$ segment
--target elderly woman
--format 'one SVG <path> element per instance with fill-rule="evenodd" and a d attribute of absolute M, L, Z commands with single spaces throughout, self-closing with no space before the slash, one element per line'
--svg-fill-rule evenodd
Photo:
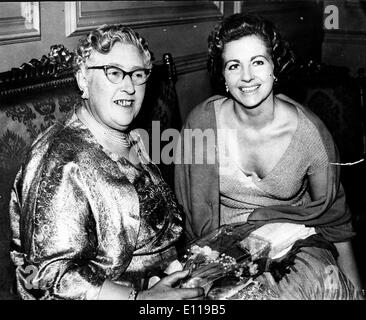
<path fill-rule="evenodd" d="M 16 266 L 17 289 L 22 299 L 191 299 L 202 295 L 202 288 L 181 289 L 173 287 L 177 281 L 187 276 L 187 272 L 176 272 L 164 278 L 153 286 L 148 286 L 146 280 L 154 275 L 160 275 L 176 255 L 175 244 L 182 231 L 180 209 L 171 190 L 163 180 L 157 167 L 149 161 L 137 131 L 129 131 L 129 127 L 139 112 L 144 98 L 145 88 L 152 66 L 150 53 L 144 40 L 130 28 L 120 25 L 99 27 L 81 40 L 76 53 L 76 78 L 84 100 L 83 106 L 60 123 L 56 123 L 36 139 L 24 164 L 16 177 L 11 200 L 12 258 Z"/>
<path fill-rule="evenodd" d="M 270 22 L 251 16 L 236 14 L 223 20 L 209 37 L 209 68 L 212 76 L 220 81 L 226 88 L 227 94 L 211 97 L 193 109 L 187 119 L 182 132 L 188 129 L 209 133 L 214 131 L 214 145 L 210 147 L 209 142 L 194 145 L 182 135 L 180 153 L 183 157 L 177 161 L 175 181 L 177 198 L 185 210 L 186 235 L 188 239 L 196 239 L 204 236 L 221 226 L 231 224 L 247 224 L 249 229 L 271 241 L 283 236 L 284 232 L 292 236 L 299 225 L 303 225 L 301 235 L 295 236 L 289 245 L 272 257 L 279 267 L 282 263 L 282 272 L 265 273 L 266 279 L 279 299 L 354 299 L 361 287 L 350 243 L 353 234 L 351 223 L 351 215 L 345 202 L 345 195 L 339 180 L 338 154 L 332 138 L 322 121 L 303 106 L 283 95 L 274 95 L 273 88 L 282 71 L 294 59 L 291 51 Z M 203 164 L 195 163 L 198 155 L 203 156 Z M 184 159 L 194 159 L 192 164 L 184 163 Z"/>

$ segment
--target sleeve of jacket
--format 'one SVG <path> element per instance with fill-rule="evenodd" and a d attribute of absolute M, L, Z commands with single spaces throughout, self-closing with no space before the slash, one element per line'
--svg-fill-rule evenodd
<path fill-rule="evenodd" d="M 71 162 L 60 166 L 55 165 L 49 170 L 39 170 L 40 174 L 35 174 L 33 168 L 18 175 L 12 192 L 10 213 L 11 217 L 13 234 L 13 249 L 12 256 L 17 265 L 16 274 L 19 293 L 25 299 L 97 299 L 101 287 L 106 278 L 114 280 L 125 270 L 129 262 L 127 258 L 123 261 L 120 260 L 120 252 L 124 250 L 126 257 L 131 256 L 133 251 L 132 246 L 128 244 L 128 230 L 122 229 L 124 216 L 117 213 L 108 207 L 98 207 L 98 203 L 105 203 L 104 199 L 96 199 L 90 191 L 77 164 Z M 105 189 L 105 194 L 111 194 Z"/>

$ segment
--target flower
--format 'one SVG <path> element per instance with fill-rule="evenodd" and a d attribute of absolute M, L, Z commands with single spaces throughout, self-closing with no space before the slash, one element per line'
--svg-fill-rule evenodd
<path fill-rule="evenodd" d="M 215 250 L 212 250 L 209 246 L 205 245 L 203 248 L 198 246 L 199 245 L 193 245 L 190 250 L 192 255 L 191 254 L 191 258 L 195 259 L 194 258 L 201 254 L 202 255 L 208 260 L 216 260 L 219 256 L 219 252 Z"/>
<path fill-rule="evenodd" d="M 208 235 L 193 242 L 187 247 L 184 255 L 181 261 L 184 270 L 190 270 L 189 276 L 180 283 L 182 288 L 202 287 L 205 291 L 206 298 L 212 299 L 212 297 L 227 298 L 235 295 L 237 291 L 244 290 L 248 290 L 251 285 L 249 280 L 254 280 L 262 271 L 262 262 L 255 259 L 263 255 L 259 254 L 267 246 L 260 246 L 259 251 L 254 252 L 247 247 L 243 246 L 242 239 L 247 237 L 241 230 L 232 228 L 228 226 L 223 226 Z"/>
<path fill-rule="evenodd" d="M 207 245 L 201 247 L 195 244 L 187 250 L 185 257 L 187 259 L 184 264 L 184 270 L 190 269 L 189 277 L 181 283 L 181 287 L 184 288 L 201 287 L 205 290 L 205 294 L 207 295 L 215 281 L 226 276 L 232 276 L 237 278 L 237 280 L 241 280 L 243 273 L 246 269 L 243 263 L 238 263 L 235 258 L 224 253 L 220 253 Z"/>

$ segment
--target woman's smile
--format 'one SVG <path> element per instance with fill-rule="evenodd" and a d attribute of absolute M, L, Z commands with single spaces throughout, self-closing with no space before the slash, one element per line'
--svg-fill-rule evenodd
<path fill-rule="evenodd" d="M 243 93 L 248 94 L 252 94 L 257 92 L 257 91 L 260 87 L 260 85 L 254 85 L 252 86 L 247 86 L 239 87 L 239 88 Z"/>
<path fill-rule="evenodd" d="M 120 99 L 119 100 L 115 100 L 114 103 L 120 106 L 125 107 L 131 107 L 133 104 L 134 100 Z"/>

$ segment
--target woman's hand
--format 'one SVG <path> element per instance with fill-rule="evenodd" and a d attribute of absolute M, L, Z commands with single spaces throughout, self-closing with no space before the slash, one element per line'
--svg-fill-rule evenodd
<path fill-rule="evenodd" d="M 202 299 L 204 295 L 204 289 L 199 287 L 195 288 L 174 288 L 173 286 L 180 280 L 185 278 L 189 273 L 189 270 L 175 272 L 166 277 L 162 279 L 152 287 L 148 290 L 139 292 L 135 300 L 172 300 L 195 299 Z"/>
<path fill-rule="evenodd" d="M 347 277 L 352 283 L 357 291 L 362 292 L 362 284 L 357 265 L 353 251 L 352 245 L 350 241 L 346 241 L 344 242 L 334 243 L 338 251 L 339 255 L 337 261 L 340 268 Z"/>

